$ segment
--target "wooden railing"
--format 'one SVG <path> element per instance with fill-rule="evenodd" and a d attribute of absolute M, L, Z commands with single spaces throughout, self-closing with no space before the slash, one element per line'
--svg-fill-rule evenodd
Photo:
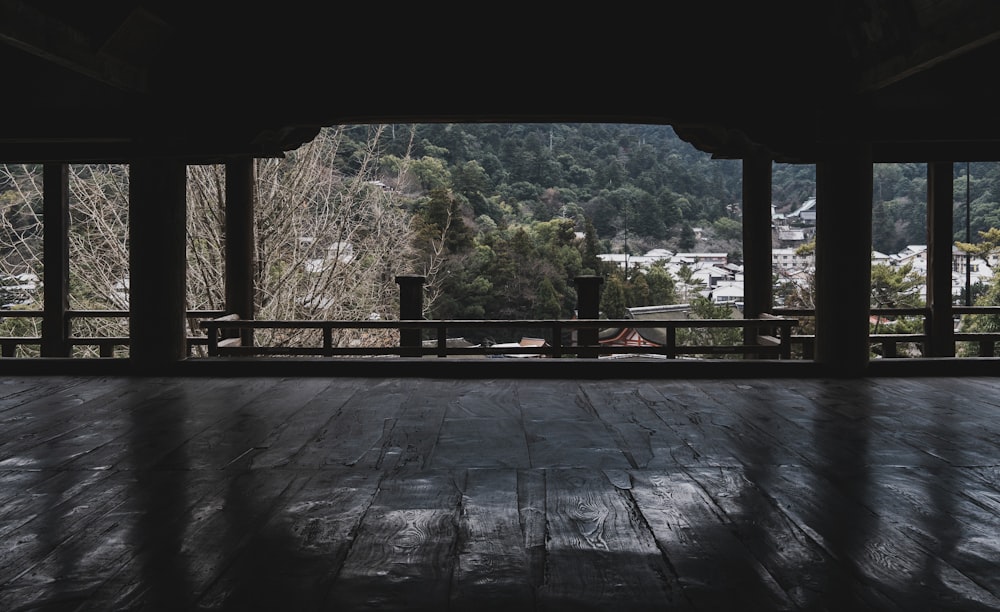
<path fill-rule="evenodd" d="M 883 317 L 919 317 L 923 319 L 923 331 L 918 333 L 871 333 L 869 337 L 872 345 L 883 358 L 894 358 L 906 356 L 905 352 L 900 350 L 902 345 L 917 345 L 921 356 L 929 356 L 926 347 L 930 334 L 928 327 L 930 316 L 930 308 L 871 308 L 871 315 Z M 957 331 L 953 333 L 953 343 L 967 342 L 976 345 L 976 355 L 982 357 L 994 357 L 996 344 L 1000 342 L 1000 332 L 965 332 Z M 804 359 L 812 359 L 815 342 L 815 335 L 806 333 L 792 333 L 791 342 L 795 354 Z M 1000 306 L 952 306 L 952 314 L 958 317 L 969 315 L 1000 315 Z M 782 316 L 795 317 L 801 320 L 815 318 L 815 311 L 810 309 L 775 308 L 771 312 Z"/>
<path fill-rule="evenodd" d="M 113 357 L 116 349 L 130 346 L 129 336 L 71 336 L 68 340 L 71 346 L 97 347 L 99 356 L 103 358 Z M 39 336 L 0 336 L 0 357 L 15 357 L 19 346 L 29 346 L 40 347 L 43 339 Z M 129 310 L 71 310 L 66 313 L 72 330 L 73 319 L 96 318 L 129 318 Z M 204 319 L 222 316 L 225 311 L 209 310 L 190 310 L 186 315 L 190 323 L 189 328 L 199 329 L 197 323 Z M 0 311 L 0 318 L 41 318 L 45 315 L 44 311 L 12 309 Z M 187 339 L 189 354 L 195 346 L 206 346 L 208 341 L 207 336 L 189 334 Z"/>
<path fill-rule="evenodd" d="M 665 329 L 669 340 L 664 347 L 591 346 L 583 353 L 600 356 L 639 353 L 665 358 L 702 354 L 737 354 L 813 360 L 815 335 L 796 331 L 816 315 L 813 309 L 776 308 L 758 320 L 734 319 L 708 320 L 658 320 L 632 319 L 583 321 L 579 320 L 525 320 L 475 321 L 463 320 L 375 321 L 242 321 L 224 315 L 223 311 L 195 310 L 187 312 L 191 330 L 202 329 L 204 334 L 188 333 L 189 354 L 201 345 L 209 355 L 398 355 L 406 347 L 406 354 L 445 356 L 515 354 L 519 355 L 564 356 L 578 354 L 578 348 L 562 340 L 564 332 L 584 328 L 632 327 Z M 479 347 L 473 348 L 439 347 L 448 329 L 537 329 L 548 333 L 549 347 Z M 332 330 L 351 328 L 411 330 L 422 335 L 429 330 L 435 346 L 364 348 L 333 347 Z M 915 346 L 921 356 L 927 356 L 929 308 L 872 308 L 872 315 L 891 317 L 913 316 L 924 319 L 924 332 L 911 334 L 875 333 L 870 335 L 872 346 L 884 359 L 904 356 L 913 352 L 901 350 L 904 345 Z M 317 347 L 247 346 L 232 338 L 223 338 L 218 330 L 250 330 L 268 328 L 322 329 L 324 341 Z M 685 346 L 676 344 L 677 329 L 720 327 L 763 328 L 755 343 L 720 346 L 715 345 Z M 957 332 L 953 334 L 954 343 L 972 343 L 976 356 L 993 357 L 1000 339 L 1000 332 Z M 70 345 L 97 347 L 100 357 L 112 357 L 117 349 L 130 346 L 128 336 L 71 336 Z M 21 346 L 41 347 L 42 339 L 38 336 L 0 336 L 0 357 L 14 357 Z M 128 318 L 126 310 L 73 310 L 66 313 L 69 320 L 88 318 Z M 952 306 L 955 317 L 970 315 L 1000 315 L 1000 306 Z M 42 318 L 45 312 L 38 310 L 0 310 L 0 318 Z M 215 347 L 211 342 L 215 329 Z M 767 333 L 768 325 L 775 333 Z"/>
<path fill-rule="evenodd" d="M 795 319 L 770 316 L 758 319 L 595 319 L 511 320 L 399 320 L 395 321 L 319 320 L 284 321 L 246 320 L 228 315 L 200 322 L 208 336 L 208 356 L 249 356 L 253 355 L 314 356 L 382 355 L 447 357 L 468 355 L 475 356 L 533 355 L 553 357 L 593 357 L 629 354 L 640 354 L 671 359 L 684 355 L 719 355 L 736 354 L 789 359 L 791 352 L 791 329 L 798 323 Z M 448 345 L 448 330 L 498 329 L 541 330 L 546 346 L 491 346 L 457 347 Z M 615 346 L 601 343 L 582 345 L 564 341 L 564 336 L 585 329 L 604 329 L 609 328 L 663 329 L 666 341 L 662 346 Z M 334 340 L 334 329 L 395 329 L 404 337 L 404 330 L 415 330 L 421 336 L 429 330 L 431 346 L 425 346 L 424 342 L 378 347 L 337 346 Z M 320 330 L 321 339 L 315 346 L 247 345 L 239 338 L 247 331 L 264 329 Z M 712 329 L 727 328 L 752 329 L 755 342 L 736 344 L 677 344 L 677 330 L 686 329 Z"/>

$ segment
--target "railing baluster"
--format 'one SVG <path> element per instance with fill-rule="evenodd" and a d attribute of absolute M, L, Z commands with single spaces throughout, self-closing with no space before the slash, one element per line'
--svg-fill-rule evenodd
<path fill-rule="evenodd" d="M 206 329 L 208 337 L 207 350 L 209 356 L 218 356 L 219 354 L 218 338 L 219 330 L 217 324 L 210 322 L 206 322 L 202 324 Z"/>

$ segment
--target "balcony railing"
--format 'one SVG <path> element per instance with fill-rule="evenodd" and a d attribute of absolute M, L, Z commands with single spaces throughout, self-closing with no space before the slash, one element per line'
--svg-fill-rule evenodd
<path fill-rule="evenodd" d="M 195 310 L 187 312 L 189 356 L 198 347 L 207 355 L 292 355 L 343 356 L 356 355 L 477 356 L 534 355 L 551 357 L 628 355 L 634 354 L 657 358 L 673 358 L 700 355 L 738 355 L 811 360 L 814 354 L 815 336 L 807 330 L 816 313 L 810 309 L 774 308 L 771 313 L 779 319 L 659 320 L 635 319 L 601 320 L 427 320 L 405 321 L 242 321 L 213 310 Z M 889 318 L 916 317 L 922 319 L 921 333 L 874 333 L 870 335 L 873 352 L 884 358 L 927 357 L 929 308 L 872 308 L 871 315 Z M 612 327 L 661 328 L 666 332 L 666 344 L 655 347 L 595 345 L 578 347 L 570 335 L 581 329 L 595 330 Z M 496 330 L 538 330 L 548 346 L 490 346 L 462 347 L 448 346 L 448 331 L 457 329 Z M 223 333 L 261 329 L 314 329 L 323 339 L 315 346 L 247 346 Z M 333 333 L 335 329 L 386 329 L 418 335 L 421 340 L 418 346 L 394 346 L 368 347 L 334 346 Z M 687 345 L 677 343 L 677 329 L 722 328 L 762 329 L 750 343 L 729 345 Z M 957 331 L 952 335 L 957 349 L 961 342 L 972 345 L 969 353 L 982 357 L 994 357 L 1000 338 L 1000 331 L 967 332 Z M 128 336 L 70 336 L 68 342 L 74 347 L 95 347 L 100 358 L 113 357 L 118 350 L 130 346 Z M 0 357 L 16 357 L 19 347 L 41 347 L 41 336 L 1 336 Z M 87 318 L 128 318 L 129 312 L 122 310 L 72 310 L 67 313 L 70 322 Z M 974 315 L 1000 315 L 1000 306 L 952 306 L 956 318 Z M 0 318 L 42 318 L 45 312 L 37 310 L 0 310 Z M 430 346 L 424 346 L 424 336 L 429 338 Z"/>
<path fill-rule="evenodd" d="M 786 359 L 791 356 L 791 329 L 799 322 L 795 319 L 769 316 L 757 319 L 601 319 L 503 320 L 400 320 L 394 321 L 320 320 L 286 321 L 246 320 L 229 315 L 215 319 L 202 321 L 200 326 L 207 331 L 209 356 L 241 356 L 264 355 L 299 356 L 366 356 L 391 355 L 409 357 L 501 356 L 594 357 L 635 354 L 670 359 L 688 355 L 750 355 Z M 537 330 L 545 341 L 541 346 L 454 346 L 449 344 L 449 330 Z M 246 330 L 317 330 L 319 338 L 314 346 L 260 345 L 244 342 Z M 338 346 L 334 339 L 334 330 L 388 329 L 399 330 L 399 345 L 373 347 Z M 599 330 L 608 328 L 663 329 L 665 341 L 662 345 L 638 345 L 626 346 L 603 344 L 598 340 Z M 752 330 L 751 341 L 734 344 L 686 344 L 678 341 L 678 329 L 724 329 Z M 581 342 L 583 330 L 591 330 L 592 341 Z M 423 339 L 424 331 L 433 336 L 428 343 Z"/>
<path fill-rule="evenodd" d="M 69 343 L 72 347 L 96 347 L 100 358 L 113 358 L 116 350 L 128 347 L 131 339 L 127 336 L 77 336 L 70 334 Z M 0 357 L 15 357 L 19 347 L 40 347 L 43 339 L 39 336 L 0 336 Z M 66 313 L 71 331 L 75 320 L 91 318 L 126 319 L 130 316 L 128 310 L 71 310 Z M 226 312 L 217 310 L 192 310 L 187 312 L 189 322 L 188 329 L 200 330 L 198 324 L 202 320 L 222 316 Z M 45 315 L 44 311 L 12 309 L 0 311 L 0 318 L 32 318 L 41 319 Z M 208 337 L 200 334 L 189 334 L 187 338 L 189 355 L 195 347 L 207 345 Z"/>
<path fill-rule="evenodd" d="M 907 346 L 912 348 L 922 357 L 929 357 L 927 343 L 930 337 L 929 323 L 930 319 L 930 308 L 872 308 L 870 312 L 874 316 L 892 319 L 903 317 L 918 317 L 922 319 L 922 333 L 873 333 L 869 335 L 873 349 L 883 358 L 907 357 L 911 352 L 900 349 Z M 960 342 L 974 344 L 976 357 L 994 357 L 995 347 L 1000 340 L 1000 332 L 967 332 L 955 331 L 952 338 L 957 348 Z M 805 359 L 812 359 L 815 342 L 814 333 L 796 333 L 794 329 L 791 338 L 793 355 Z M 952 306 L 952 313 L 957 318 L 970 315 L 1000 315 L 1000 306 Z M 810 309 L 775 308 L 771 311 L 777 315 L 797 318 L 802 322 L 814 321 L 815 311 Z"/>

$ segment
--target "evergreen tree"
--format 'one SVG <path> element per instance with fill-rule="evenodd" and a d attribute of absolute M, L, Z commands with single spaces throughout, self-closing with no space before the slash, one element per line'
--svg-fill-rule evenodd
<path fill-rule="evenodd" d="M 543 278 L 539 284 L 533 309 L 536 317 L 542 319 L 555 319 L 561 317 L 561 309 L 560 298 L 551 281 L 547 278 Z"/>
<path fill-rule="evenodd" d="M 649 295 L 650 305 L 665 305 L 677 303 L 676 285 L 673 276 L 666 270 L 664 262 L 660 262 L 650 267 L 646 274 L 646 281 L 649 287 Z"/>
<path fill-rule="evenodd" d="M 681 228 L 678 244 L 679 249 L 682 251 L 691 251 L 696 246 L 696 239 L 695 234 L 691 225 L 685 222 Z"/>
<path fill-rule="evenodd" d="M 627 293 L 624 278 L 619 274 L 612 274 L 606 278 L 600 300 L 600 310 L 605 317 L 612 319 L 620 319 L 625 317 L 627 305 L 626 300 Z"/>
<path fill-rule="evenodd" d="M 590 217 L 587 217 L 585 221 L 585 233 L 583 245 L 582 264 L 583 267 L 582 274 L 597 274 L 601 268 L 601 261 L 598 256 L 600 247 L 597 236 L 596 230 Z"/>

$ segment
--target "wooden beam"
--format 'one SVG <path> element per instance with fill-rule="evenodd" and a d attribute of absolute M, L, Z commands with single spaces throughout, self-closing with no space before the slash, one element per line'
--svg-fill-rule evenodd
<path fill-rule="evenodd" d="M 870 50 L 874 59 L 861 74 L 858 84 L 859 92 L 871 92 L 887 87 L 912 76 L 931 70 L 964 55 L 1000 40 L 1000 17 L 993 2 L 966 3 L 950 2 L 906 2 L 908 14 L 882 14 L 881 20 L 873 18 L 866 26 Z M 882 38 L 875 38 L 871 32 L 878 32 Z"/>
<path fill-rule="evenodd" d="M 134 54 L 138 51 L 134 41 L 148 45 L 150 41 L 165 37 L 166 27 L 161 21 L 158 28 L 153 27 L 158 22 L 147 13 L 130 15 L 122 25 L 133 28 L 131 35 L 123 30 L 109 40 L 110 46 L 102 50 L 100 43 L 105 42 L 92 40 L 90 36 L 31 3 L 20 0 L 0 0 L 0 41 L 78 74 L 127 92 L 146 92 L 146 69 L 134 63 Z M 161 35 L 153 36 L 158 31 Z"/>

